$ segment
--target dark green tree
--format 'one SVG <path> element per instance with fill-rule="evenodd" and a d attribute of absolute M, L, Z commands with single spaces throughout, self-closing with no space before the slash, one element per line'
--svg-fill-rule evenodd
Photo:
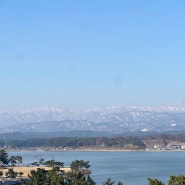
<path fill-rule="evenodd" d="M 22 156 L 17 155 L 16 158 L 16 160 L 18 164 L 19 167 L 20 163 L 22 163 Z"/>
<path fill-rule="evenodd" d="M 9 164 L 10 162 L 11 166 L 15 166 L 17 162 L 16 157 L 15 156 L 11 156 L 9 159 Z"/>
<path fill-rule="evenodd" d="M 1 170 L 0 172 L 0 177 L 4 176 L 3 175 L 3 172 Z"/>
<path fill-rule="evenodd" d="M 25 185 L 48 185 L 47 180 L 48 182 L 47 175 L 47 171 L 44 169 L 37 168 L 37 171 L 33 170 L 28 175 L 29 180 L 27 181 L 28 180 L 24 180 L 21 182 Z"/>
<path fill-rule="evenodd" d="M 1 149 L 0 152 L 0 160 L 4 165 L 8 165 L 9 161 L 8 157 L 8 153 L 3 149 Z"/>
<path fill-rule="evenodd" d="M 169 185 L 185 185 L 185 176 L 181 175 L 177 176 L 170 176 L 170 178 L 168 184 Z"/>
<path fill-rule="evenodd" d="M 104 185 L 114 185 L 115 182 L 110 179 L 112 178 L 108 178 L 103 184 Z"/>
<path fill-rule="evenodd" d="M 64 167 L 64 163 L 62 162 L 57 161 L 53 160 L 47 160 L 49 161 L 45 161 L 43 164 L 50 167 L 61 167 L 59 168 Z"/>
<path fill-rule="evenodd" d="M 39 165 L 43 165 L 45 160 L 44 158 L 40 158 L 39 161 Z"/>
<path fill-rule="evenodd" d="M 39 166 L 39 163 L 37 162 L 32 162 L 31 165 L 35 166 Z"/>
<path fill-rule="evenodd" d="M 148 178 L 149 185 L 165 185 L 163 182 L 158 180 L 159 179 L 154 179 Z"/>
<path fill-rule="evenodd" d="M 49 160 L 44 163 L 46 166 L 53 167 L 55 166 L 55 160 Z"/>
<path fill-rule="evenodd" d="M 94 185 L 96 184 L 93 180 L 89 175 L 84 175 L 80 172 L 78 173 L 69 173 L 67 177 L 66 176 L 64 185 Z"/>
<path fill-rule="evenodd" d="M 95 185 L 96 184 L 92 178 L 91 178 L 89 174 L 86 179 L 88 185 Z"/>
<path fill-rule="evenodd" d="M 5 173 L 6 177 L 11 178 L 16 178 L 18 173 L 16 172 L 14 172 L 13 168 L 9 168 L 7 172 Z"/>
<path fill-rule="evenodd" d="M 70 166 L 72 170 L 73 173 L 75 169 L 77 171 L 85 170 L 89 170 L 90 166 L 89 161 L 77 160 L 74 161 L 73 160 Z"/>
<path fill-rule="evenodd" d="M 64 163 L 63 162 L 55 161 L 55 167 L 60 167 L 60 168 L 64 167 Z"/>
<path fill-rule="evenodd" d="M 23 177 L 21 176 L 25 173 L 21 172 L 18 172 L 19 177 Z"/>
<path fill-rule="evenodd" d="M 59 176 L 59 172 L 58 169 L 54 167 L 50 172 L 49 170 L 47 174 L 48 184 L 51 185 L 63 185 L 64 183 L 64 179 L 60 174 Z"/>

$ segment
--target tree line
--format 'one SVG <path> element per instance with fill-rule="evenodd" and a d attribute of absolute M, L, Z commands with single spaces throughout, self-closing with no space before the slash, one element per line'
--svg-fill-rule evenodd
<path fill-rule="evenodd" d="M 96 185 L 96 183 L 92 178 L 90 175 L 85 175 L 80 172 L 75 172 L 73 171 L 64 176 L 59 175 L 60 173 L 57 169 L 53 168 L 51 171 L 47 171 L 43 169 L 38 168 L 36 172 L 35 170 L 31 171 L 31 172 L 29 176 L 29 181 L 22 180 L 23 184 L 24 185 L 69 185 Z M 168 183 L 168 185 L 185 185 L 185 176 L 181 175 L 177 176 L 170 176 Z M 148 185 L 164 185 L 166 184 L 157 179 L 154 179 L 148 178 Z M 116 185 L 115 181 L 110 178 L 109 178 L 102 184 L 105 185 Z M 119 185 L 124 185 L 123 182 L 120 181 L 116 184 Z"/>
<path fill-rule="evenodd" d="M 6 140 L 0 139 L 0 147 L 20 148 L 41 147 L 66 147 L 75 148 L 84 147 L 111 148 L 133 149 L 144 149 L 146 148 L 145 143 L 146 140 L 158 140 L 163 143 L 164 146 L 168 144 L 169 141 L 184 142 L 185 142 L 185 134 L 160 134 L 156 135 L 134 136 L 128 136 L 96 137 L 65 137 L 43 138 L 33 138 L 21 140 Z"/>
<path fill-rule="evenodd" d="M 22 163 L 22 156 L 16 155 L 18 156 L 11 156 L 9 157 L 7 152 L 5 151 L 7 150 L 1 149 L 0 152 L 0 167 L 4 167 L 9 165 L 14 166 L 16 165 L 14 164 L 16 164 L 20 165 L 18 164 Z"/>
<path fill-rule="evenodd" d="M 87 147 L 85 146 L 92 147 L 105 147 L 109 148 L 113 147 L 118 148 L 125 148 L 129 146 L 133 148 L 134 149 L 144 149 L 145 145 L 142 140 L 137 137 L 133 136 L 122 136 L 118 137 L 93 137 L 89 138 L 85 137 L 71 138 L 66 137 L 46 138 L 37 138 L 22 140 L 9 140 L 1 144 L 4 146 L 13 148 L 40 147 L 68 147 L 72 148 Z"/>

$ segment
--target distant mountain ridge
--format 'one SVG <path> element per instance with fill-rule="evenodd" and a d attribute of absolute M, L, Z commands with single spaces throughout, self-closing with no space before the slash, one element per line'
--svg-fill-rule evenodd
<path fill-rule="evenodd" d="M 11 112 L 0 112 L 0 133 L 15 132 L 53 132 L 60 131 L 87 130 L 103 132 L 118 133 L 141 131 L 145 132 L 150 131 L 155 132 L 170 131 L 174 130 L 179 131 L 185 130 L 185 107 L 119 107 L 113 106 L 103 109 L 98 108 L 94 109 L 90 109 L 82 111 L 70 111 L 58 108 L 53 107 L 49 108 L 48 107 L 36 110 L 23 111 Z"/>

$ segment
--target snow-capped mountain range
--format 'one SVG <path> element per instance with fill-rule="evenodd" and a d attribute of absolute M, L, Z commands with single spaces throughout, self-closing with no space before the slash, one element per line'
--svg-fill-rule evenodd
<path fill-rule="evenodd" d="M 48 107 L 35 110 L 24 111 L 10 112 L 0 112 L 0 133 L 13 132 L 41 132 L 81 130 L 87 130 L 107 132 L 118 133 L 137 131 L 154 131 L 158 132 L 162 131 L 181 130 L 179 131 L 185 130 L 185 107 L 123 107 L 112 106 L 104 109 L 99 108 L 80 111 L 72 111 L 66 110 L 59 108 Z"/>

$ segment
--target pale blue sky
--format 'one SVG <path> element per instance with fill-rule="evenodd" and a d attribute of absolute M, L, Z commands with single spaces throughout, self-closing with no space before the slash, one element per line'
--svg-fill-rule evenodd
<path fill-rule="evenodd" d="M 185 0 L 157 0 L 153 1 L 143 0 L 128 0 L 130 1 L 118 0 L 114 1 L 108 0 L 79 1 L 73 0 L 66 1 L 58 0 L 33 0 L 29 1 L 23 0 L 0 0 L 0 110 L 18 110 L 43 107 L 44 106 L 55 106 L 67 109 L 83 109 L 97 107 L 103 107 L 115 105 L 124 106 L 144 106 L 179 105 L 185 106 Z"/>

